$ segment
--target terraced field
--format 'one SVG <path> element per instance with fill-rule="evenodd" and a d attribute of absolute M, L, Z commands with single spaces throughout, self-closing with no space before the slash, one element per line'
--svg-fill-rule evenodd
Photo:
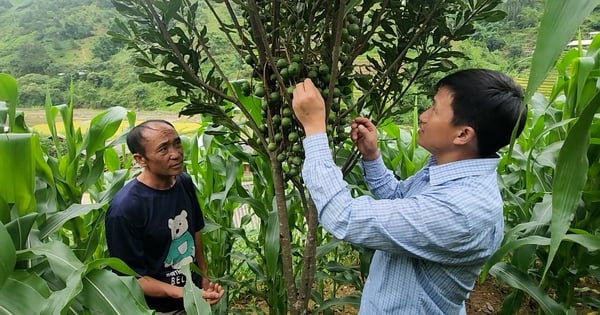
<path fill-rule="evenodd" d="M 548 97 L 552 90 L 553 86 L 556 81 L 558 74 L 556 70 L 552 70 L 548 75 L 544 81 L 536 91 Z M 518 83 L 526 90 L 528 82 L 529 77 L 527 72 L 519 75 L 513 78 Z"/>

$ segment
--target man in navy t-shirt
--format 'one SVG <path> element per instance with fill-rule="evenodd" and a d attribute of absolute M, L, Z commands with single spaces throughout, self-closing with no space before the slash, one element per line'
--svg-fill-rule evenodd
<path fill-rule="evenodd" d="M 127 144 L 137 163 L 143 167 L 143 171 L 120 190 L 111 201 L 106 217 L 106 237 L 110 255 L 121 259 L 140 275 L 138 281 L 144 293 L 149 307 L 159 312 L 172 312 L 183 311 L 183 288 L 187 278 L 180 272 L 181 267 L 190 263 L 197 264 L 204 277 L 193 275 L 193 282 L 203 289 L 203 297 L 211 304 L 217 303 L 223 294 L 222 286 L 212 283 L 206 278 L 207 272 L 200 231 L 204 226 L 203 216 L 197 200 L 193 183 L 190 177 L 183 172 L 183 152 L 181 140 L 173 125 L 163 120 L 149 120 L 133 128 L 127 136 Z"/>

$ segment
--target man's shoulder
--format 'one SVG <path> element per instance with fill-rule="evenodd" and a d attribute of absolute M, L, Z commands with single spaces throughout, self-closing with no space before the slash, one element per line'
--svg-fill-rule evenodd
<path fill-rule="evenodd" d="M 131 193 L 137 190 L 140 183 L 136 178 L 131 179 L 125 183 L 123 187 L 117 191 L 113 200 L 116 199 L 130 196 Z"/>
<path fill-rule="evenodd" d="M 115 195 L 110 202 L 110 208 L 126 209 L 130 206 L 137 204 L 141 198 L 140 197 L 140 188 L 141 184 L 134 178 L 125 184 Z"/>
<path fill-rule="evenodd" d="M 188 182 L 192 182 L 192 178 L 191 177 L 188 173 L 182 172 L 178 174 L 176 178 L 179 180 L 183 181 L 187 183 Z"/>

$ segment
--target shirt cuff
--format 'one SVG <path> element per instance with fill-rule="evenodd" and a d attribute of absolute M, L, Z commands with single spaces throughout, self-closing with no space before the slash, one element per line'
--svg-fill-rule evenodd
<path fill-rule="evenodd" d="M 319 133 L 307 137 L 303 140 L 303 144 L 305 156 L 305 160 L 307 159 L 324 160 L 332 160 L 331 151 L 329 147 L 329 142 L 326 133 Z"/>
<path fill-rule="evenodd" d="M 380 178 L 386 175 L 387 171 L 388 171 L 387 167 L 386 167 L 383 162 L 381 154 L 377 159 L 369 161 L 361 160 L 360 163 L 363 169 L 363 174 L 365 178 Z"/>

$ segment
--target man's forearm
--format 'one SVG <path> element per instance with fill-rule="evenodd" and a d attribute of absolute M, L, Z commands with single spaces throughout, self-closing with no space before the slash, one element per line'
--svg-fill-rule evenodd
<path fill-rule="evenodd" d="M 158 297 L 183 298 L 183 291 L 182 287 L 175 286 L 161 281 L 149 276 L 142 276 L 144 277 L 138 278 L 138 282 L 146 296 Z"/>

